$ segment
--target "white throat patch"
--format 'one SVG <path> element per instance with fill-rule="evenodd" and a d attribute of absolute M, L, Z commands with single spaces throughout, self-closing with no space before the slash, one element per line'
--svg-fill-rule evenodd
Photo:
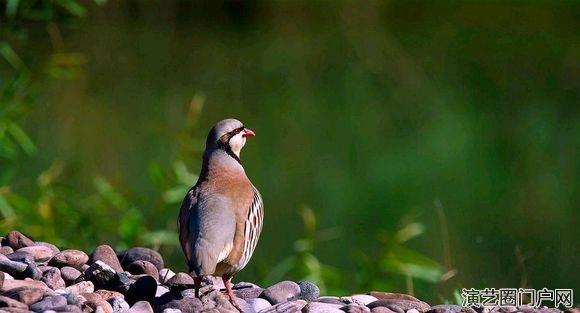
<path fill-rule="evenodd" d="M 229 145 L 233 153 L 239 158 L 240 158 L 240 154 L 241 150 L 244 146 L 246 141 L 246 137 L 243 137 L 243 132 L 241 132 L 233 136 L 229 141 Z"/>

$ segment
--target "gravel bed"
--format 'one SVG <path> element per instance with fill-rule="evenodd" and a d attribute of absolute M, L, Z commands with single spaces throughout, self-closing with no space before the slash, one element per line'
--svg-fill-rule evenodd
<path fill-rule="evenodd" d="M 0 239 L 0 313 L 41 312 L 150 313 L 154 312 L 173 313 L 207 312 L 224 313 L 237 312 L 223 292 L 223 285 L 220 279 L 207 277 L 201 290 L 201 299 L 194 298 L 193 279 L 186 273 L 175 272 L 165 266 L 162 256 L 158 252 L 148 248 L 136 247 L 116 253 L 109 245 L 101 245 L 89 254 L 83 251 L 72 249 L 60 250 L 50 243 L 36 242 L 17 231 L 12 231 Z M 234 290 L 239 304 L 246 313 L 283 313 L 302 312 L 325 313 L 360 313 L 364 312 L 383 313 L 508 313 L 514 312 L 533 313 L 562 312 L 556 309 L 520 307 L 472 308 L 453 305 L 431 305 L 410 295 L 386 292 L 372 292 L 341 297 L 320 295 L 318 287 L 310 282 L 283 281 L 265 288 L 246 282 L 235 283 Z M 580 313 L 580 309 L 568 309 L 568 313 Z"/>

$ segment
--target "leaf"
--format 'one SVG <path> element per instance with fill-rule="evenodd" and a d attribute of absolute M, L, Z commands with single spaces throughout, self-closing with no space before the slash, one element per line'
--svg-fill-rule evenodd
<path fill-rule="evenodd" d="M 24 131 L 15 123 L 9 122 L 7 131 L 8 131 L 15 141 L 21 148 L 26 154 L 31 155 L 36 152 L 36 148 L 32 141 Z"/>
<path fill-rule="evenodd" d="M 178 235 L 175 231 L 161 230 L 153 231 L 147 232 L 141 235 L 141 239 L 144 244 L 152 246 L 168 245 L 173 246 L 179 246 Z"/>
<path fill-rule="evenodd" d="M 5 159 L 12 160 L 16 159 L 16 158 L 18 154 L 17 149 L 17 147 L 13 141 L 8 138 L 3 138 L 3 140 L 0 140 L 0 157 Z"/>
<path fill-rule="evenodd" d="M 158 162 L 154 161 L 150 161 L 148 165 L 148 171 L 149 177 L 155 185 L 160 186 L 162 186 L 164 178 L 161 166 Z"/>
<path fill-rule="evenodd" d="M 190 185 L 194 184 L 198 177 L 190 172 L 188 170 L 184 162 L 180 161 L 178 161 L 173 164 L 175 174 L 176 174 L 178 181 L 186 185 Z"/>
<path fill-rule="evenodd" d="M 395 246 L 389 254 L 385 258 L 383 261 L 383 269 L 388 272 L 391 272 L 403 275 L 407 275 L 433 283 L 439 282 L 443 273 L 443 266 L 437 262 L 419 253 L 401 246 Z"/>
<path fill-rule="evenodd" d="M 14 210 L 3 195 L 0 195 L 0 213 L 6 220 L 10 220 L 14 219 L 16 215 Z"/>
<path fill-rule="evenodd" d="M 22 62 L 18 55 L 8 43 L 3 41 L 4 42 L 0 42 L 0 53 L 4 58 L 13 68 L 18 69 L 21 65 L 22 67 Z"/>
<path fill-rule="evenodd" d="M 6 6 L 6 16 L 10 17 L 14 17 L 16 15 L 18 8 L 19 0 L 8 0 Z"/>
<path fill-rule="evenodd" d="M 97 190 L 98 193 L 109 203 L 118 209 L 122 209 L 128 206 L 127 202 L 121 194 L 114 190 L 112 186 L 105 178 L 98 176 L 93 179 L 93 184 Z"/>
<path fill-rule="evenodd" d="M 420 235 L 424 233 L 425 228 L 423 224 L 415 222 L 416 223 L 410 223 L 406 225 L 400 230 L 397 232 L 396 236 L 397 240 L 401 243 L 405 242 Z"/>
<path fill-rule="evenodd" d="M 77 2 L 73 0 L 57 0 L 57 4 L 65 9 L 70 13 L 75 16 L 80 17 L 84 16 L 86 13 L 86 8 L 81 5 Z"/>
<path fill-rule="evenodd" d="M 181 202 L 186 194 L 189 188 L 188 186 L 180 185 L 167 190 L 163 193 L 163 199 L 165 203 L 169 204 L 173 204 Z"/>
<path fill-rule="evenodd" d="M 143 217 L 141 212 L 134 208 L 128 210 L 121 219 L 119 223 L 118 231 L 120 236 L 124 243 L 130 246 L 136 243 L 136 240 L 141 232 L 143 223 Z"/>
<path fill-rule="evenodd" d="M 459 293 L 459 289 L 455 289 L 453 292 L 453 293 L 455 304 L 460 305 L 462 305 L 463 301 L 463 296 L 462 298 L 460 291 Z"/>

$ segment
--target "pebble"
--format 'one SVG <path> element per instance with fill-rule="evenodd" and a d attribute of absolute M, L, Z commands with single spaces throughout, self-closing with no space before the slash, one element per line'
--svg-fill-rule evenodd
<path fill-rule="evenodd" d="M 38 288 L 19 287 L 3 293 L 3 295 L 11 298 L 27 305 L 35 303 L 41 300 L 45 294 L 47 294 L 46 290 Z"/>
<path fill-rule="evenodd" d="M 104 299 L 98 294 L 94 293 L 90 293 L 86 294 L 82 294 L 86 299 L 85 305 L 91 308 L 96 311 L 99 306 L 103 312 L 104 313 L 112 313 L 113 311 L 112 306 Z"/>
<path fill-rule="evenodd" d="M 300 293 L 300 287 L 295 282 L 289 281 L 282 281 L 267 288 L 258 296 L 267 300 L 273 304 L 277 304 L 285 302 L 290 299 L 293 299 L 298 297 Z"/>
<path fill-rule="evenodd" d="M 263 288 L 255 287 L 251 287 L 249 288 L 244 288 L 234 289 L 233 291 L 235 296 L 239 298 L 241 298 L 247 300 L 259 297 L 259 296 L 264 290 Z"/>
<path fill-rule="evenodd" d="M 28 306 L 25 304 L 18 301 L 5 296 L 0 296 L 0 308 L 6 307 L 11 308 L 17 308 L 24 309 L 28 309 Z"/>
<path fill-rule="evenodd" d="M 149 276 L 145 276 L 140 278 L 136 281 L 130 286 L 126 294 L 126 299 L 129 304 L 132 304 L 139 301 L 144 300 L 152 300 L 155 296 L 157 288 L 157 282 L 153 277 Z"/>
<path fill-rule="evenodd" d="M 108 265 L 112 268 L 117 272 L 123 272 L 122 268 L 116 253 L 110 246 L 106 245 L 99 245 L 92 253 L 89 261 L 91 264 L 97 261 L 101 261 Z"/>
<path fill-rule="evenodd" d="M 344 312 L 340 309 L 345 305 L 343 304 L 336 304 L 317 302 L 309 302 L 303 310 L 304 311 L 314 313 L 342 313 Z"/>
<path fill-rule="evenodd" d="M 0 255 L 0 271 L 2 271 L 11 275 L 18 278 L 23 276 L 23 272 L 27 269 L 27 264 L 10 260 L 6 256 L 2 255 Z"/>
<path fill-rule="evenodd" d="M 60 295 L 55 295 L 53 296 L 48 296 L 46 297 L 42 300 L 31 305 L 30 306 L 30 310 L 32 311 L 39 312 L 43 312 L 47 310 L 53 310 L 58 307 L 67 305 L 67 301 L 65 297 Z"/>
<path fill-rule="evenodd" d="M 307 281 L 299 281 L 298 284 L 300 291 L 299 298 L 308 301 L 313 301 L 319 297 L 320 296 L 320 292 L 319 287 L 315 284 L 311 282 Z"/>
<path fill-rule="evenodd" d="M 208 309 L 215 308 L 213 307 L 232 311 L 237 311 L 235 307 L 231 303 L 229 297 L 222 292 L 214 288 L 211 292 L 205 294 L 204 299 L 204 308 Z M 243 299 L 238 299 L 242 304 Z"/>
<path fill-rule="evenodd" d="M 364 306 L 368 305 L 370 303 L 378 300 L 376 297 L 368 295 L 360 294 L 356 294 L 348 297 L 341 297 L 341 301 L 342 301 L 346 303 L 353 303 Z"/>
<path fill-rule="evenodd" d="M 30 264 L 36 264 L 34 257 L 29 253 L 22 250 L 18 250 L 5 256 L 10 260 L 22 263 L 29 265 Z"/>
<path fill-rule="evenodd" d="M 178 309 L 166 308 L 168 309 L 165 309 L 161 312 L 164 313 L 182 313 L 182 311 Z"/>
<path fill-rule="evenodd" d="M 9 246 L 4 246 L 0 247 L 0 254 L 6 255 L 9 254 L 13 253 L 15 251 Z"/>
<path fill-rule="evenodd" d="M 89 268 L 84 271 L 84 277 L 89 280 L 93 282 L 96 286 L 100 288 L 109 286 L 112 280 L 117 274 L 113 268 L 101 261 L 97 261 L 90 265 Z"/>
<path fill-rule="evenodd" d="M 84 252 L 79 250 L 70 249 L 59 252 L 50 259 L 49 264 L 50 266 L 61 267 L 68 266 L 79 269 L 88 262 L 89 256 Z"/>
<path fill-rule="evenodd" d="M 152 307 L 150 303 L 145 301 L 138 301 L 126 312 L 129 313 L 152 313 L 154 312 Z"/>
<path fill-rule="evenodd" d="M 163 296 L 165 297 L 161 297 L 160 302 L 158 306 L 158 311 L 162 311 L 169 308 L 179 310 L 184 313 L 197 313 L 202 311 L 203 307 L 202 303 L 199 299 L 186 297 L 180 298 L 176 298 L 171 295 L 167 294 Z"/>
<path fill-rule="evenodd" d="M 43 273 L 36 264 L 37 263 L 33 263 L 28 265 L 27 266 L 27 267 L 23 273 L 23 276 L 26 277 L 30 278 L 34 280 L 40 280 L 43 274 Z"/>
<path fill-rule="evenodd" d="M 124 268 L 135 261 L 141 260 L 149 262 L 156 266 L 157 269 L 160 270 L 164 268 L 164 264 L 163 259 L 160 254 L 156 251 L 148 248 L 140 247 L 135 247 L 130 249 L 119 254 L 118 257 L 121 262 L 121 264 Z"/>
<path fill-rule="evenodd" d="M 94 292 L 94 293 L 99 295 L 105 300 L 112 297 L 118 297 L 124 299 L 124 295 L 122 293 L 114 291 L 104 289 L 100 289 Z"/>
<path fill-rule="evenodd" d="M 67 287 L 66 286 L 65 290 L 70 293 L 75 293 L 79 294 L 86 293 L 90 293 L 94 292 L 94 284 L 90 281 L 83 281 Z"/>
<path fill-rule="evenodd" d="M 61 294 L 66 298 L 68 306 L 69 305 L 75 305 L 79 306 L 84 304 L 87 300 L 85 297 L 79 294 L 73 293 L 64 293 L 66 294 Z"/>
<path fill-rule="evenodd" d="M 189 286 L 193 286 L 194 282 L 193 278 L 188 274 L 182 272 L 178 272 L 180 273 L 175 274 L 172 278 L 167 281 L 166 285 L 171 286 L 185 286 L 183 285 Z"/>
<path fill-rule="evenodd" d="M 21 248 L 34 245 L 34 243 L 32 240 L 21 233 L 17 231 L 12 231 L 7 234 L 2 243 L 2 246 L 10 246 L 12 249 L 17 250 Z"/>
<path fill-rule="evenodd" d="M 39 288 L 44 290 L 51 291 L 50 290 L 44 282 L 32 280 L 27 278 L 28 279 L 23 280 L 9 279 L 11 280 L 5 278 L 2 288 L 4 291 L 8 291 L 14 289 L 22 287 L 31 288 Z"/>
<path fill-rule="evenodd" d="M 159 297 L 166 293 L 170 291 L 168 288 L 163 286 L 159 285 L 156 290 L 155 297 Z"/>
<path fill-rule="evenodd" d="M 111 282 L 112 284 L 112 289 L 120 292 L 125 293 L 129 290 L 130 286 L 136 281 L 130 278 L 129 277 L 129 273 L 125 272 L 117 272 L 114 278 Z"/>
<path fill-rule="evenodd" d="M 381 300 L 391 300 L 395 299 L 404 300 L 418 301 L 422 301 L 418 299 L 417 298 L 407 294 L 396 293 L 384 292 L 380 292 L 374 291 L 369 293 L 369 295 L 373 296 L 378 299 Z"/>
<path fill-rule="evenodd" d="M 54 312 L 65 313 L 81 313 L 83 312 L 79 306 L 71 305 L 66 305 L 62 306 L 56 307 L 52 309 Z M 46 313 L 46 310 L 45 312 L 42 313 Z"/>
<path fill-rule="evenodd" d="M 370 312 L 375 313 L 396 313 L 400 311 L 394 311 L 386 307 L 376 307 L 370 310 L 372 311 Z"/>
<path fill-rule="evenodd" d="M 430 307 L 428 311 L 426 312 L 433 313 L 459 313 L 465 310 L 464 309 L 463 307 L 458 305 L 436 305 L 431 307 Z"/>
<path fill-rule="evenodd" d="M 277 304 L 261 311 L 259 312 L 262 313 L 284 313 L 297 312 L 301 312 L 304 307 L 306 306 L 307 302 L 304 300 L 297 300 L 293 301 L 289 301 L 282 303 Z"/>
<path fill-rule="evenodd" d="M 316 302 L 326 303 L 342 305 L 343 307 L 344 303 L 339 299 L 341 298 L 334 296 L 324 296 L 316 299 L 315 298 Z"/>
<path fill-rule="evenodd" d="M 233 284 L 232 288 L 235 289 L 252 288 L 259 288 L 261 287 L 255 284 L 254 283 L 241 281 L 242 282 L 238 282 L 234 284 Z"/>
<path fill-rule="evenodd" d="M 127 271 L 128 271 L 133 274 L 146 274 L 151 276 L 157 281 L 159 281 L 159 270 L 150 262 L 142 260 L 138 260 L 133 262 L 127 266 Z"/>
<path fill-rule="evenodd" d="M 159 279 L 160 283 L 165 283 L 174 276 L 177 275 L 173 271 L 167 268 L 164 268 L 159 271 Z"/>
<path fill-rule="evenodd" d="M 353 305 L 352 303 L 345 306 L 341 307 L 341 310 L 347 313 L 363 313 L 370 312 L 370 309 L 364 305 L 354 304 Z"/>
<path fill-rule="evenodd" d="M 59 253 L 60 251 L 56 246 L 50 243 L 44 242 L 40 242 L 38 241 L 33 244 L 36 246 L 43 246 L 47 247 L 52 250 L 53 253 L 51 254 L 55 255 Z"/>
<path fill-rule="evenodd" d="M 403 312 L 412 309 L 416 309 L 421 312 L 425 312 L 429 310 L 430 306 L 422 301 L 418 301 L 402 299 L 391 299 L 389 300 L 379 300 L 372 302 L 367 305 L 371 309 L 375 307 L 386 307 L 396 312 L 403 311 Z"/>
<path fill-rule="evenodd" d="M 128 303 L 122 298 L 118 297 L 111 297 L 107 299 L 113 310 L 113 312 L 120 312 L 128 310 L 130 307 Z"/>
<path fill-rule="evenodd" d="M 96 313 L 106 313 L 105 309 L 101 306 L 97 306 L 94 310 L 93 312 Z"/>
<path fill-rule="evenodd" d="M 55 267 L 51 267 L 43 272 L 40 281 L 44 282 L 48 287 L 54 290 L 59 289 L 63 289 L 66 287 L 65 282 L 61 277 L 61 273 L 59 269 Z"/>
<path fill-rule="evenodd" d="M 5 273 L 0 271 L 0 289 L 1 291 L 6 275 Z"/>
<path fill-rule="evenodd" d="M 64 280 L 66 285 L 68 286 L 72 284 L 81 276 L 81 272 L 73 267 L 65 266 L 60 269 L 62 279 Z"/>
<path fill-rule="evenodd" d="M 43 246 L 27 246 L 16 250 L 15 252 L 24 252 L 29 254 L 33 256 L 35 261 L 40 262 L 42 262 L 47 261 L 53 257 L 53 251 L 49 247 Z"/>
<path fill-rule="evenodd" d="M 259 312 L 267 308 L 271 307 L 271 303 L 266 300 L 261 298 L 253 298 L 246 300 L 246 301 L 248 305 L 253 311 L 254 312 Z"/>
<path fill-rule="evenodd" d="M 395 304 L 390 300 L 378 300 L 376 301 L 368 304 L 367 307 L 368 307 L 372 310 L 378 307 L 383 307 L 388 309 L 391 311 L 398 313 L 405 313 L 405 310 L 400 307 L 396 304 Z"/>

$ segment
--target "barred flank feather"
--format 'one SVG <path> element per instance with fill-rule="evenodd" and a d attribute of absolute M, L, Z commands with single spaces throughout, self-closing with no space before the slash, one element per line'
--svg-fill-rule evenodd
<path fill-rule="evenodd" d="M 264 208 L 263 207 L 263 202 L 258 190 L 253 186 L 254 194 L 253 200 L 248 214 L 247 220 L 245 221 L 244 238 L 244 249 L 242 257 L 238 265 L 238 270 L 240 270 L 246 266 L 252 255 L 255 249 L 262 229 L 263 221 Z"/>

